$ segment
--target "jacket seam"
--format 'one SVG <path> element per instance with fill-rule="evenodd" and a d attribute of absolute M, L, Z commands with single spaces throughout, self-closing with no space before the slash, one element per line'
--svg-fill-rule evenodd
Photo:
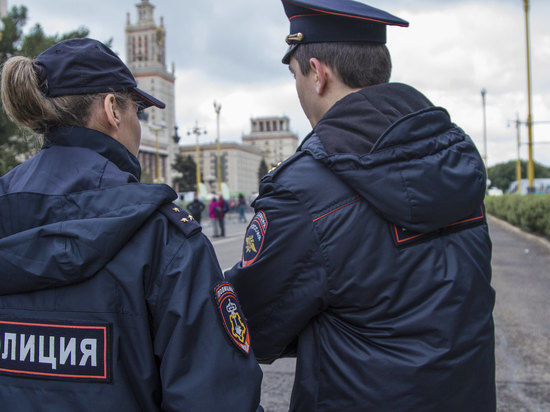
<path fill-rule="evenodd" d="M 343 205 L 339 206 L 320 216 L 316 218 L 314 218 L 312 222 L 315 223 L 320 220 L 340 210 L 357 202 L 360 200 L 360 197 L 356 197 L 355 199 Z"/>
<path fill-rule="evenodd" d="M 176 233 L 176 237 L 181 236 L 182 240 L 169 258 L 165 265 L 161 264 L 158 271 L 156 276 L 153 272 L 151 277 L 155 277 L 158 279 L 151 282 L 147 289 L 146 294 L 147 296 L 157 283 L 159 291 L 160 291 L 166 279 L 166 273 L 180 252 L 186 244 L 187 237 L 180 235 L 180 233 L 174 226 L 173 229 Z M 165 228 L 168 232 L 172 226 L 166 217 L 161 213 L 157 211 L 161 218 Z M 158 301 L 161 297 L 160 292 L 154 302 L 155 307 L 154 314 L 154 318 L 158 318 L 159 303 Z M 166 248 L 163 249 L 166 251 Z"/>

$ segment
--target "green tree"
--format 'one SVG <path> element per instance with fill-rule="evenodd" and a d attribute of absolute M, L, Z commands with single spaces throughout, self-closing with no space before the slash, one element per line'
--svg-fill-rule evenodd
<path fill-rule="evenodd" d="M 268 172 L 268 169 L 266 161 L 262 157 L 262 159 L 259 165 L 258 172 L 258 178 L 259 182 Z"/>
<path fill-rule="evenodd" d="M 40 24 L 36 24 L 25 36 L 23 30 L 27 20 L 27 8 L 23 6 L 14 6 L 2 20 L 3 28 L 0 34 L 0 64 L 12 56 L 21 55 L 33 58 L 47 48 L 64 39 L 86 37 L 89 32 L 87 28 L 81 27 L 76 30 L 60 35 L 46 35 Z M 0 176 L 6 173 L 26 158 L 35 153 L 38 149 L 37 140 L 28 132 L 19 128 L 9 119 L 4 110 L 0 110 Z"/>
<path fill-rule="evenodd" d="M 172 167 L 175 171 L 179 172 L 181 176 L 174 179 L 174 186 L 177 186 L 181 192 L 192 191 L 196 191 L 196 164 L 192 157 L 188 155 L 184 156 L 179 153 L 176 157 Z"/>
<path fill-rule="evenodd" d="M 491 187 L 496 187 L 506 192 L 511 184 L 509 183 L 516 181 L 516 161 L 509 161 L 504 163 L 500 163 L 493 166 L 489 167 L 488 172 L 489 178 L 491 181 Z M 550 178 L 550 168 L 535 162 L 534 161 L 535 177 L 540 178 Z M 527 161 L 521 160 L 521 167 L 522 179 L 527 178 Z"/>

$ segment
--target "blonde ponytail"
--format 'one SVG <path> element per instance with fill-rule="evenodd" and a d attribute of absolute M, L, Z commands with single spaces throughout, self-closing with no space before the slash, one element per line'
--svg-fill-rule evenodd
<path fill-rule="evenodd" d="M 52 129 L 59 126 L 69 126 L 86 127 L 90 119 L 93 103 L 98 99 L 104 97 L 106 93 L 78 95 L 68 95 L 52 97 L 45 96 L 40 88 L 38 76 L 32 59 L 21 56 L 15 56 L 5 62 L 2 69 L 1 94 L 2 104 L 9 117 L 18 124 L 40 134 L 48 133 Z M 129 92 L 115 92 L 115 96 L 118 102 L 123 106 L 127 105 L 132 100 Z"/>
<path fill-rule="evenodd" d="M 10 118 L 20 125 L 39 133 L 43 133 L 46 123 L 55 122 L 56 115 L 55 108 L 41 92 L 38 86 L 38 80 L 34 68 L 33 61 L 26 57 L 20 56 L 16 56 L 7 60 L 3 65 L 2 74 L 1 93 L 3 106 Z"/>

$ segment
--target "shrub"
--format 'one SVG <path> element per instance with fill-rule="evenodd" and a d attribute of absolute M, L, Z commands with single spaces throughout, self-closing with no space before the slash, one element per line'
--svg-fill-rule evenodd
<path fill-rule="evenodd" d="M 550 194 L 538 194 L 528 195 L 508 194 L 501 196 L 487 196 L 485 199 L 486 208 L 488 213 L 506 221 L 526 231 L 542 235 L 550 239 Z"/>

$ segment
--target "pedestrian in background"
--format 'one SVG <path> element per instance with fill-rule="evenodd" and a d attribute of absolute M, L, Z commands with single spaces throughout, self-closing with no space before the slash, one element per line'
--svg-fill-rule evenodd
<path fill-rule="evenodd" d="M 73 39 L 60 42 L 32 60 L 22 56 L 12 57 L 3 64 L 1 90 L 2 106 L 15 122 L 45 137 L 41 151 L 0 178 L 0 338 L 3 354 L 0 360 L 0 396 L 3 410 L 33 411 L 46 409 L 80 411 L 113 410 L 255 410 L 259 404 L 261 372 L 250 349 L 247 325 L 231 285 L 224 281 L 212 246 L 189 215 L 171 203 L 178 195 L 167 185 L 139 184 L 140 166 L 137 157 L 141 136 L 138 112 L 150 106 L 165 108 L 164 103 L 137 88 L 131 72 L 113 51 L 93 39 Z M 230 319 L 239 330 L 229 330 Z"/>
<path fill-rule="evenodd" d="M 293 74 L 300 103 L 313 128 L 295 154 L 262 179 L 258 197 L 253 204 L 256 213 L 246 232 L 241 262 L 225 274 L 236 286 L 251 329 L 252 343 L 259 361 L 268 363 L 285 356 L 298 356 L 290 409 L 294 411 L 494 411 L 496 407 L 493 310 L 495 295 L 491 285 L 491 245 L 483 205 L 486 183 L 484 164 L 472 140 L 452 122 L 446 110 L 433 105 L 423 94 L 406 84 L 390 83 L 391 61 L 386 42 L 386 25 L 408 26 L 407 22 L 386 12 L 351 0 L 282 0 L 290 25 L 289 48 L 283 59 Z"/>
<path fill-rule="evenodd" d="M 245 214 L 246 202 L 246 201 L 243 194 L 241 192 L 238 197 L 238 206 L 239 222 L 243 222 L 245 223 L 247 222 Z"/>
<path fill-rule="evenodd" d="M 220 209 L 218 205 L 218 201 L 215 195 L 216 194 L 212 194 L 211 201 L 209 204 L 209 218 L 210 218 L 213 231 L 213 237 L 220 237 L 220 228 L 219 221 L 220 213 Z"/>
<path fill-rule="evenodd" d="M 229 207 L 228 203 L 224 200 L 223 195 L 220 194 L 217 203 L 218 217 L 218 221 L 220 229 L 220 235 L 221 237 L 225 237 L 225 214 L 229 211 Z"/>
<path fill-rule="evenodd" d="M 199 195 L 196 191 L 194 195 L 194 200 L 188 204 L 187 209 L 196 221 L 200 224 L 202 216 L 202 212 L 205 208 L 205 205 L 199 199 Z"/>

